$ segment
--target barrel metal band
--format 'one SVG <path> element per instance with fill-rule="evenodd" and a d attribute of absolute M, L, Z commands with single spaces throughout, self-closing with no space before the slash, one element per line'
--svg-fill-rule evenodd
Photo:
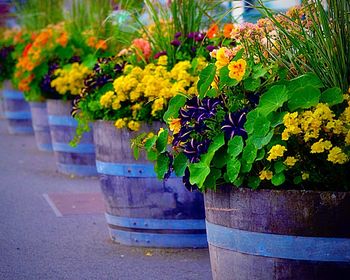
<path fill-rule="evenodd" d="M 22 120 L 31 119 L 31 113 L 28 111 L 18 111 L 14 112 L 7 111 L 6 110 L 4 114 L 7 119 L 11 119 Z"/>
<path fill-rule="evenodd" d="M 78 144 L 77 146 L 73 147 L 66 143 L 61 143 L 55 142 L 53 143 L 52 144 L 53 150 L 57 152 L 61 152 L 80 153 L 84 153 L 88 154 L 91 153 L 95 153 L 95 148 L 93 144 Z"/>
<path fill-rule="evenodd" d="M 350 238 L 336 238 L 295 236 L 253 232 L 230 228 L 214 224 L 206 221 L 208 241 L 211 245 L 225 249 L 253 255 L 275 258 L 315 261 L 340 262 L 350 262 Z"/>
<path fill-rule="evenodd" d="M 96 165 L 98 172 L 98 173 L 107 175 L 127 177 L 144 178 L 156 178 L 157 176 L 154 170 L 154 168 L 153 164 L 141 164 L 119 163 L 113 163 L 96 160 Z M 175 174 L 171 174 L 171 177 L 175 177 Z"/>
<path fill-rule="evenodd" d="M 204 219 L 184 219 L 180 220 L 170 219 L 150 219 L 140 218 L 122 217 L 111 215 L 105 212 L 106 219 L 108 224 L 117 226 L 122 227 L 144 229 L 159 229 L 182 230 L 205 230 L 205 223 Z"/>
<path fill-rule="evenodd" d="M 5 89 L 4 91 L 3 89 L 3 96 L 8 99 L 24 100 L 24 94 L 22 92 L 14 90 L 9 89 Z"/>
<path fill-rule="evenodd" d="M 75 127 L 77 126 L 77 122 L 73 117 L 69 116 L 65 116 L 49 115 L 48 117 L 48 121 L 50 125 L 68 126 Z"/>
<path fill-rule="evenodd" d="M 89 165 L 68 164 L 60 163 L 56 163 L 57 167 L 58 170 L 63 173 L 68 174 L 74 174 L 80 176 L 93 176 L 97 175 L 97 172 L 95 166 Z"/>

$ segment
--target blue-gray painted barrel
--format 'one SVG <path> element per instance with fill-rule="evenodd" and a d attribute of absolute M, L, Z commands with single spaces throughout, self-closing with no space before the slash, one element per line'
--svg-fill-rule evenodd
<path fill-rule="evenodd" d="M 48 121 L 50 129 L 51 139 L 53 150 L 55 155 L 57 170 L 62 173 L 71 175 L 84 176 L 96 176 L 97 172 L 95 162 L 95 150 L 93 142 L 93 136 L 92 131 L 85 133 L 79 143 L 76 147 L 72 147 L 69 143 L 73 139 L 76 132 L 77 122 L 70 114 L 71 110 L 71 101 L 53 100 L 47 100 Z"/>
<path fill-rule="evenodd" d="M 300 279 L 305 280 L 322 279 L 348 279 L 350 272 L 350 193 L 342 192 L 327 192 L 284 190 L 253 190 L 243 188 L 239 189 L 227 186 L 214 191 L 207 191 L 205 195 L 206 221 L 212 271 L 214 280 L 237 279 Z"/>
<path fill-rule="evenodd" d="M 29 102 L 31 112 L 32 116 L 32 122 L 37 146 L 40 151 L 46 151 L 51 152 L 53 151 L 52 146 L 51 140 L 50 129 L 48 121 L 47 106 L 46 102 Z"/>
<path fill-rule="evenodd" d="M 130 146 L 130 140 L 138 134 L 124 129 L 118 129 L 114 127 L 113 122 L 103 121 L 97 121 L 93 123 L 94 139 L 96 150 L 96 163 L 106 207 L 106 218 L 111 238 L 118 243 L 133 246 L 170 248 L 196 248 L 207 247 L 204 213 L 203 195 L 197 191 L 191 192 L 184 187 L 180 178 L 172 177 L 165 181 L 160 181 L 156 178 L 153 167 L 142 155 L 137 162 L 134 158 Z M 144 131 L 157 130 L 157 126 L 145 126 L 140 130 Z"/>
<path fill-rule="evenodd" d="M 23 93 L 14 89 L 9 82 L 5 82 L 3 90 L 4 114 L 6 121 L 7 119 L 8 129 L 9 133 L 14 134 L 33 134 L 32 122 L 31 118 L 31 114 L 28 102 L 25 101 Z"/>

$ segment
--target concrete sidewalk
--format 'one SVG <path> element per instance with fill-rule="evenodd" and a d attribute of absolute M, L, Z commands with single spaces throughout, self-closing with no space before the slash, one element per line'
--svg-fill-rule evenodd
<path fill-rule="evenodd" d="M 200 280 L 211 279 L 211 275 L 208 250 L 204 249 L 192 250 L 169 250 L 133 248 L 112 243 L 109 238 L 105 218 L 100 210 L 92 205 L 90 209 L 86 209 L 59 217 L 45 198 L 44 194 L 61 195 L 88 193 L 96 193 L 100 192 L 97 178 L 73 178 L 56 173 L 53 154 L 38 151 L 35 145 L 34 136 L 16 136 L 8 134 L 4 120 L 0 120 L 0 279 L 30 280 L 73 279 L 129 279 L 133 280 L 158 279 L 193 279 Z"/>

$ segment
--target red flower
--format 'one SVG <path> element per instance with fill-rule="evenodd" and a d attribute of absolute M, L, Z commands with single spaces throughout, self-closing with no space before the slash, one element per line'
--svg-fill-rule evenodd
<path fill-rule="evenodd" d="M 216 36 L 219 30 L 219 28 L 217 24 L 212 24 L 209 28 L 207 33 L 207 37 L 211 39 L 212 38 Z"/>

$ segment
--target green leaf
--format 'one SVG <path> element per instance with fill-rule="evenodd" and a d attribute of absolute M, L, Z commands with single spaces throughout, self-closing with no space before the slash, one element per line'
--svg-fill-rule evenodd
<path fill-rule="evenodd" d="M 250 111 L 247 115 L 247 118 L 245 123 L 244 126 L 245 129 L 249 135 L 253 133 L 254 127 L 254 125 L 255 119 L 259 117 L 260 116 L 259 111 L 255 109 L 255 110 Z"/>
<path fill-rule="evenodd" d="M 340 88 L 339 88 L 336 87 L 325 90 L 324 93 L 323 91 L 320 98 L 320 102 L 329 104 L 331 106 L 342 103 L 343 101 L 343 96 L 342 92 Z"/>
<path fill-rule="evenodd" d="M 85 66 L 90 69 L 92 69 L 96 63 L 97 61 L 97 57 L 95 55 L 91 54 L 87 55 L 83 62 L 81 63 Z"/>
<path fill-rule="evenodd" d="M 299 88 L 307 86 L 311 86 L 317 88 L 322 88 L 323 86 L 323 84 L 316 74 L 310 72 L 289 81 L 288 86 L 288 90 L 291 92 Z"/>
<path fill-rule="evenodd" d="M 151 148 L 152 150 L 152 148 L 156 142 L 158 137 L 156 136 L 158 135 L 154 135 L 154 136 L 146 140 L 144 147 L 146 151 L 149 151 Z"/>
<path fill-rule="evenodd" d="M 212 168 L 209 175 L 206 179 L 203 185 L 204 185 L 205 188 L 216 189 L 216 182 L 221 176 L 221 170 L 214 168 Z"/>
<path fill-rule="evenodd" d="M 288 99 L 288 92 L 286 86 L 282 85 L 277 85 L 272 87 L 260 97 L 260 102 L 257 109 L 262 115 L 266 116 L 283 106 L 283 105 Z"/>
<path fill-rule="evenodd" d="M 244 87 L 246 90 L 254 92 L 255 91 L 259 88 L 261 84 L 261 80 L 260 78 L 254 79 L 250 77 L 246 79 L 243 83 Z"/>
<path fill-rule="evenodd" d="M 271 127 L 273 127 L 273 128 L 279 125 L 283 124 L 283 119 L 284 115 L 288 112 L 274 112 L 270 114 L 271 118 Z"/>
<path fill-rule="evenodd" d="M 168 108 L 163 117 L 163 119 L 167 124 L 169 120 L 170 119 L 176 118 L 178 117 L 180 108 L 184 106 L 186 102 L 187 98 L 184 96 L 179 94 L 170 99 L 169 103 Z"/>
<path fill-rule="evenodd" d="M 233 184 L 235 187 L 239 187 L 243 184 L 244 180 L 244 179 L 243 175 L 242 177 L 238 177 L 233 183 Z"/>
<path fill-rule="evenodd" d="M 248 179 L 248 186 L 253 189 L 257 189 L 259 186 L 261 181 L 259 177 L 255 176 L 250 176 Z"/>
<path fill-rule="evenodd" d="M 230 157 L 234 158 L 236 157 L 242 152 L 244 144 L 243 142 L 243 138 L 240 136 L 235 136 L 235 137 L 229 140 L 228 145 L 228 153 Z"/>
<path fill-rule="evenodd" d="M 212 164 L 217 168 L 223 168 L 226 164 L 229 158 L 227 151 L 227 148 L 223 146 L 216 152 L 212 160 Z"/>
<path fill-rule="evenodd" d="M 150 161 L 156 161 L 158 156 L 157 152 L 152 149 L 150 149 L 147 153 L 147 159 Z"/>
<path fill-rule="evenodd" d="M 274 130 L 271 130 L 266 136 L 260 137 L 255 137 L 250 140 L 253 145 L 258 149 L 260 149 L 268 144 L 271 140 L 274 134 Z"/>
<path fill-rule="evenodd" d="M 257 149 L 254 144 L 250 143 L 248 143 L 244 149 L 243 151 L 242 158 L 243 159 L 249 164 L 255 163 L 253 162 L 255 161 L 257 154 Z"/>
<path fill-rule="evenodd" d="M 270 121 L 265 117 L 261 115 L 257 117 L 256 116 L 254 123 L 252 137 L 264 137 L 270 130 Z"/>
<path fill-rule="evenodd" d="M 224 134 L 222 133 L 213 138 L 213 142 L 210 145 L 208 149 L 207 153 L 201 156 L 201 162 L 204 162 L 208 167 L 214 156 L 216 151 L 220 149 L 225 143 Z"/>
<path fill-rule="evenodd" d="M 298 176 L 293 179 L 293 183 L 296 184 L 296 185 L 301 183 L 302 181 L 302 177 L 300 176 Z"/>
<path fill-rule="evenodd" d="M 252 74 L 253 79 L 257 79 L 264 76 L 267 72 L 267 70 L 262 66 L 264 65 L 257 65 L 253 67 L 253 76 Z"/>
<path fill-rule="evenodd" d="M 213 88 L 212 88 L 207 92 L 207 96 L 210 97 L 214 98 L 218 96 L 219 93 L 217 89 Z"/>
<path fill-rule="evenodd" d="M 237 159 L 236 158 L 232 158 L 228 161 L 227 166 L 227 171 L 228 177 L 231 183 L 233 183 L 237 178 L 238 177 L 241 166 L 241 162 Z"/>
<path fill-rule="evenodd" d="M 253 165 L 251 164 L 253 163 L 248 163 L 244 160 L 242 158 L 241 163 L 241 172 L 243 173 L 247 173 L 251 171 Z"/>
<path fill-rule="evenodd" d="M 161 153 L 165 151 L 167 146 L 168 138 L 168 132 L 167 130 L 163 130 L 158 136 L 158 139 L 156 141 L 156 148 L 159 153 Z"/>
<path fill-rule="evenodd" d="M 311 86 L 306 86 L 297 89 L 290 93 L 290 97 L 288 103 L 288 108 L 292 111 L 294 111 L 298 109 L 307 109 L 318 104 L 321 94 L 319 89 L 315 87 Z"/>
<path fill-rule="evenodd" d="M 254 160 L 257 161 L 261 160 L 265 157 L 265 153 L 266 155 L 265 149 L 259 149 L 257 155 L 256 159 Z"/>
<path fill-rule="evenodd" d="M 274 163 L 274 169 L 276 174 L 283 172 L 286 168 L 286 167 L 283 162 L 284 161 L 278 161 Z"/>
<path fill-rule="evenodd" d="M 139 156 L 139 150 L 138 146 L 135 145 L 133 148 L 133 154 L 135 159 L 138 160 Z"/>
<path fill-rule="evenodd" d="M 233 59 L 233 61 L 236 61 L 243 57 L 244 51 L 243 47 L 242 49 L 239 50 Z"/>
<path fill-rule="evenodd" d="M 285 181 L 285 177 L 284 173 L 277 173 L 279 174 L 275 174 L 272 178 L 271 181 L 274 186 L 278 186 L 282 185 Z"/>
<path fill-rule="evenodd" d="M 156 166 L 155 164 L 155 169 L 157 176 L 159 179 L 163 179 L 165 174 L 168 172 L 169 168 L 170 160 L 168 156 L 166 154 L 162 153 L 157 157 Z"/>
<path fill-rule="evenodd" d="M 219 87 L 222 88 L 226 86 L 236 86 L 239 82 L 237 80 L 229 78 L 229 70 L 227 66 L 221 68 L 219 72 L 220 81 L 219 82 Z"/>
<path fill-rule="evenodd" d="M 189 165 L 190 177 L 190 182 L 193 186 L 195 184 L 200 188 L 202 188 L 205 181 L 207 177 L 210 173 L 210 167 L 204 163 L 203 162 L 199 162 L 197 163 L 191 164 Z"/>
<path fill-rule="evenodd" d="M 211 85 L 211 84 L 213 81 L 216 73 L 216 69 L 215 64 L 209 64 L 208 66 L 201 71 L 199 76 L 199 80 L 197 84 L 197 88 L 199 93 L 199 97 L 202 98 L 204 98 Z"/>
<path fill-rule="evenodd" d="M 185 170 L 187 166 L 187 162 L 188 162 L 187 158 L 183 153 L 179 153 L 175 158 L 174 161 L 173 166 L 175 173 L 178 177 L 182 177 L 184 174 Z"/>

